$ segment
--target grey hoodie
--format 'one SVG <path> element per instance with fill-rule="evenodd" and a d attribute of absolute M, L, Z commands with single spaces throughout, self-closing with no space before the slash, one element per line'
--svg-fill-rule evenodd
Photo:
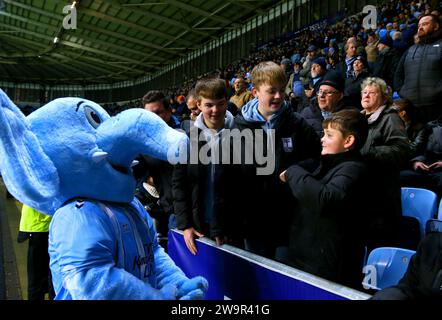
<path fill-rule="evenodd" d="M 211 157 L 210 164 L 207 165 L 207 176 L 208 178 L 204 186 L 205 190 L 205 206 L 204 214 L 205 222 L 210 224 L 214 213 L 214 194 L 215 174 L 216 168 L 215 164 L 221 162 L 219 155 L 220 140 L 222 139 L 222 132 L 226 129 L 232 129 L 234 125 L 234 118 L 232 114 L 228 111 L 226 111 L 224 128 L 217 131 L 213 129 L 209 129 L 204 123 L 203 118 L 203 113 L 199 114 L 195 121 L 194 126 L 199 129 L 200 129 L 211 150 Z M 205 159 L 206 161 L 210 159 Z M 200 161 L 202 160 L 200 157 Z"/>

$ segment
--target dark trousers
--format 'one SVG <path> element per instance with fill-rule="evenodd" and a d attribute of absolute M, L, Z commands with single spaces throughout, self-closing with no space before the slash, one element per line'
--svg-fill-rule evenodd
<path fill-rule="evenodd" d="M 35 232 L 29 234 L 29 244 L 27 260 L 28 290 L 28 300 L 44 300 L 45 296 L 45 293 L 49 293 L 49 299 L 53 299 L 55 295 L 52 284 L 52 280 L 49 265 L 48 242 L 48 232 Z"/>

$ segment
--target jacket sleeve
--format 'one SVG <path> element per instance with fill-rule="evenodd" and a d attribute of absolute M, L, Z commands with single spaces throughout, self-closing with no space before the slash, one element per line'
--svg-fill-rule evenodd
<path fill-rule="evenodd" d="M 320 139 L 318 134 L 315 130 L 304 118 L 300 117 L 300 122 L 299 124 L 300 128 L 300 132 L 299 137 L 302 137 L 302 141 L 303 147 L 302 156 L 300 160 L 306 160 L 304 159 L 319 157 L 322 149 Z"/>
<path fill-rule="evenodd" d="M 396 92 L 399 92 L 403 85 L 405 76 L 404 65 L 405 59 L 407 55 L 408 51 L 407 49 L 403 54 L 398 63 L 395 71 L 393 69 L 392 72 L 395 72 L 394 77 L 394 81 L 393 88 Z"/>
<path fill-rule="evenodd" d="M 189 183 L 187 177 L 187 165 L 183 164 L 179 164 L 174 167 L 172 177 L 172 190 L 174 201 L 174 212 L 176 216 L 177 229 L 184 230 L 188 228 L 193 227 L 192 216 L 192 211 L 190 206 L 189 201 L 191 201 L 191 196 L 190 192 L 185 192 L 190 188 Z"/>
<path fill-rule="evenodd" d="M 426 129 L 424 126 L 423 128 L 419 130 L 416 136 L 413 141 L 412 140 L 410 144 L 411 154 L 412 157 L 416 157 L 420 155 L 425 154 L 424 153 L 426 146 L 426 142 L 428 138 L 427 134 Z"/>
<path fill-rule="evenodd" d="M 162 299 L 175 299 L 175 293 L 167 286 L 163 291 L 155 288 L 115 265 L 115 258 L 113 254 L 116 250 L 115 232 L 108 217 L 96 206 L 87 210 L 76 210 L 68 207 L 64 208 L 54 216 L 51 228 L 51 259 L 55 257 L 59 265 L 62 285 L 70 294 L 73 300 L 103 300 Z M 54 250 L 57 254 L 53 254 Z"/>
<path fill-rule="evenodd" d="M 347 165 L 336 171 L 332 178 L 326 182 L 316 179 L 311 173 L 307 171 L 299 165 L 292 165 L 285 173 L 286 180 L 295 198 L 312 212 L 316 212 L 327 215 L 328 214 L 339 213 L 340 210 L 334 210 L 335 207 L 342 205 L 342 201 L 354 193 L 361 178 L 365 171 L 362 166 L 356 165 Z"/>

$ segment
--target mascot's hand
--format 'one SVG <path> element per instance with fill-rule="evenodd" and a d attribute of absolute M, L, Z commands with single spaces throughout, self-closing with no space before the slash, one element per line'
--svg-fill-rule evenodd
<path fill-rule="evenodd" d="M 177 287 L 174 285 L 170 284 L 166 284 L 159 290 L 160 294 L 160 299 L 165 300 L 176 300 L 177 298 Z"/>
<path fill-rule="evenodd" d="M 190 292 L 184 296 L 178 299 L 181 300 L 202 300 L 204 299 L 205 291 L 204 293 L 201 289 L 197 289 Z"/>
<path fill-rule="evenodd" d="M 198 276 L 191 279 L 185 281 L 178 285 L 177 297 L 182 300 L 200 300 L 204 298 L 204 294 L 207 292 L 208 286 L 208 281 L 204 277 Z"/>

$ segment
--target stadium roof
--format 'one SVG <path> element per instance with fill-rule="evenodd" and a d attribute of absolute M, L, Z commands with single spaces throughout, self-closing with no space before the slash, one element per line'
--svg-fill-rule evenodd
<path fill-rule="evenodd" d="M 82 0 L 78 1 L 40 0 L 0 0 L 0 80 L 5 81 L 50 84 L 78 84 L 109 83 L 134 79 L 154 73 L 210 41 L 219 37 L 229 29 L 240 27 L 249 19 L 274 5 L 278 1 L 264 0 L 153 0 L 148 1 L 134 0 Z"/>

